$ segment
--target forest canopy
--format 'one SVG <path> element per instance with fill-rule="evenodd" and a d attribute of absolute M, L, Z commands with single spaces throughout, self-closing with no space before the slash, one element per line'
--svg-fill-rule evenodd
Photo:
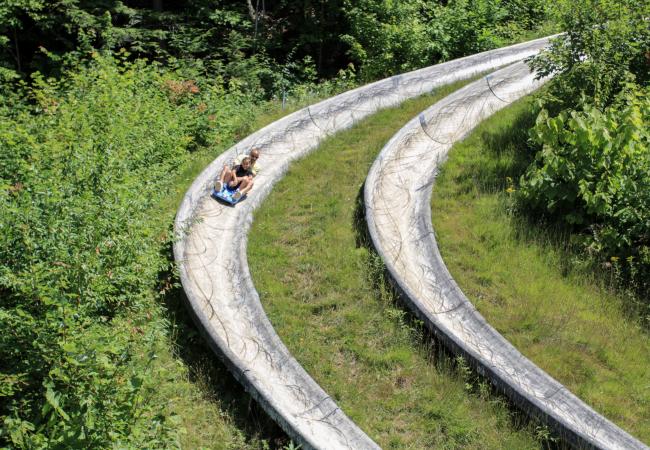
<path fill-rule="evenodd" d="M 236 1 L 185 0 L 172 2 L 163 0 L 143 1 L 17 0 L 0 4 L 0 64 L 5 79 L 38 71 L 46 75 L 59 73 L 66 63 L 85 58 L 95 50 L 113 51 L 124 48 L 134 56 L 165 62 L 176 60 L 199 67 L 211 76 L 234 77 L 255 77 L 268 84 L 273 76 L 269 69 L 278 65 L 303 64 L 314 68 L 319 77 L 329 77 L 352 64 L 361 69 L 366 79 L 391 74 L 513 42 L 533 33 L 545 24 L 546 8 L 540 0 L 456 0 L 440 3 L 412 0 L 398 2 L 371 0 L 352 2 L 348 0 L 312 0 L 267 2 L 258 0 Z"/>

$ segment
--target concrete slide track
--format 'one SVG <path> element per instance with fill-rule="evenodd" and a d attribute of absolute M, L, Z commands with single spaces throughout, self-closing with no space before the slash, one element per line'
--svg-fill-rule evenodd
<path fill-rule="evenodd" d="M 546 38 L 492 51 L 386 79 L 345 93 L 296 112 L 266 127 L 243 140 L 218 157 L 199 175 L 187 192 L 177 212 L 175 227 L 178 239 L 173 249 L 190 311 L 212 348 L 249 392 L 295 441 L 307 448 L 324 449 L 368 449 L 379 447 L 348 418 L 292 357 L 273 329 L 265 314 L 251 279 L 246 258 L 247 235 L 254 212 L 285 172 L 290 162 L 316 148 L 322 139 L 353 124 L 380 109 L 396 105 L 402 101 L 430 91 L 442 85 L 517 61 L 536 53 L 548 42 Z M 254 146 L 263 149 L 260 162 L 265 170 L 257 176 L 255 188 L 246 200 L 234 207 L 225 206 L 210 198 L 211 185 L 224 164 L 231 162 L 235 155 L 248 152 Z"/>
<path fill-rule="evenodd" d="M 437 170 L 453 143 L 461 139 L 483 119 L 540 86 L 543 81 L 536 81 L 525 63 L 519 62 L 496 72 L 457 91 L 431 107 L 403 127 L 385 146 L 371 168 L 365 186 L 364 199 L 369 230 L 375 247 L 385 263 L 398 292 L 416 314 L 454 353 L 463 355 L 480 373 L 485 375 L 525 411 L 547 423 L 578 448 L 647 449 L 643 444 L 597 413 L 520 353 L 489 325 L 464 295 L 449 273 L 438 250 L 432 225 L 430 201 L 433 183 Z"/>

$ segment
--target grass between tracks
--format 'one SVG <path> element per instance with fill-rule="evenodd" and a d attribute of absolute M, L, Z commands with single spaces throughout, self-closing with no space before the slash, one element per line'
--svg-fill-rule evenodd
<path fill-rule="evenodd" d="M 248 258 L 255 284 L 270 320 L 293 355 L 356 423 L 384 448 L 538 448 L 541 444 L 535 436 L 544 434 L 544 430 L 525 425 L 518 414 L 511 412 L 502 398 L 492 395 L 486 385 L 472 385 L 468 368 L 461 362 L 457 365 L 443 353 L 435 349 L 423 334 L 422 327 L 396 304 L 383 279 L 383 266 L 376 256 L 361 244 L 365 223 L 360 216 L 359 201 L 362 185 L 372 162 L 385 142 L 409 119 L 460 85 L 408 102 L 398 108 L 380 112 L 351 129 L 325 141 L 317 151 L 292 166 L 256 214 L 249 239 Z"/>
<path fill-rule="evenodd" d="M 580 259 L 568 252 L 568 237 L 551 230 L 544 230 L 525 224 L 510 212 L 511 200 L 508 192 L 529 161 L 523 152 L 527 126 L 535 122 L 524 100 L 485 121 L 465 140 L 452 149 L 433 190 L 432 209 L 433 224 L 444 260 L 461 288 L 489 322 L 523 353 L 598 411 L 646 443 L 650 441 L 650 336 L 623 312 L 623 299 L 607 289 L 607 278 L 580 268 Z"/>

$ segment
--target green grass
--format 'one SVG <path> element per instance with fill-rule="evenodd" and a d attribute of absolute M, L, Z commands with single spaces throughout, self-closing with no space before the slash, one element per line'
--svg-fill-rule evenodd
<path fill-rule="evenodd" d="M 167 339 L 157 344 L 156 357 L 152 362 L 154 375 L 151 379 L 153 402 L 166 405 L 165 414 L 172 417 L 181 430 L 179 447 L 188 449 L 243 450 L 282 448 L 290 442 L 284 433 L 249 396 L 207 345 L 186 310 L 184 293 L 175 274 L 170 271 L 160 274 L 160 288 L 166 290 L 164 297 L 164 307 L 152 309 L 151 326 L 165 326 Z M 246 125 L 231 141 L 195 152 L 174 177 L 173 189 L 151 215 L 161 230 L 171 223 L 186 191 L 199 173 L 216 157 L 239 138 L 298 109 L 305 105 L 295 105 L 282 111 L 277 103 L 266 105 L 258 114 L 253 122 Z M 172 259 L 171 245 L 165 252 Z"/>
<path fill-rule="evenodd" d="M 531 157 L 525 154 L 526 127 L 534 121 L 527 102 L 523 100 L 486 121 L 464 141 L 454 146 L 433 190 L 432 209 L 433 224 L 444 260 L 460 287 L 488 321 L 524 354 L 599 412 L 646 443 L 650 441 L 650 336 L 624 312 L 624 299 L 607 288 L 606 276 L 582 269 L 580 259 L 567 250 L 569 238 L 563 233 L 527 224 L 512 214 L 508 189 L 515 187 L 506 177 L 516 180 Z"/>
<path fill-rule="evenodd" d="M 436 100 L 450 93 L 457 85 L 409 102 L 398 108 L 380 112 L 351 129 L 325 141 L 317 151 L 292 166 L 256 214 L 249 239 L 248 258 L 255 284 L 270 320 L 293 355 L 356 423 L 384 448 L 538 448 L 541 444 L 519 415 L 510 411 L 502 398 L 493 396 L 486 385 L 473 386 L 466 371 L 458 369 L 448 357 L 432 348 L 430 341 L 423 336 L 422 327 L 397 305 L 382 279 L 382 264 L 360 243 L 364 231 L 359 229 L 359 195 L 370 165 L 383 145 L 403 124 Z"/>

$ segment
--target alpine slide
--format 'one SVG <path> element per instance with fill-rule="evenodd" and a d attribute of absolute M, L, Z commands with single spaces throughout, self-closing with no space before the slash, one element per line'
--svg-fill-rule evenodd
<path fill-rule="evenodd" d="M 192 183 L 177 212 L 175 227 L 178 238 L 173 249 L 191 314 L 211 346 L 246 389 L 293 440 L 310 449 L 378 449 L 378 445 L 356 426 L 289 353 L 267 318 L 252 281 L 247 262 L 247 236 L 254 212 L 294 160 L 317 148 L 323 139 L 352 125 L 371 114 L 449 83 L 496 70 L 432 105 L 404 126 L 383 148 L 366 178 L 364 197 L 367 223 L 374 247 L 384 261 L 395 287 L 411 310 L 452 352 L 463 356 L 478 373 L 485 376 L 519 408 L 548 426 L 575 448 L 642 449 L 649 448 L 602 416 L 522 355 L 481 317 L 451 277 L 438 251 L 431 222 L 430 197 L 435 174 L 453 143 L 461 139 L 484 118 L 540 87 L 546 80 L 536 80 L 524 60 L 547 46 L 549 37 L 459 59 L 386 79 L 344 93 L 295 112 L 250 135 L 214 160 Z M 260 161 L 264 168 L 247 200 L 232 208 L 210 198 L 211 188 L 223 165 L 254 147 L 262 149 Z"/>

